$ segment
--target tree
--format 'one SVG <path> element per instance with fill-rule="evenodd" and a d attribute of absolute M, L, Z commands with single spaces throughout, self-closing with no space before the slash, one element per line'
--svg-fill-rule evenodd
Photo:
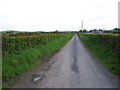
<path fill-rule="evenodd" d="M 80 30 L 79 32 L 82 33 L 84 31 Z"/>
<path fill-rule="evenodd" d="M 115 30 L 120 30 L 120 28 L 114 28 L 116 29 L 112 29 Z"/>
<path fill-rule="evenodd" d="M 58 33 L 58 30 L 54 31 L 57 33 Z"/>
<path fill-rule="evenodd" d="M 83 32 L 84 33 L 86 33 L 88 31 L 84 29 Z"/>

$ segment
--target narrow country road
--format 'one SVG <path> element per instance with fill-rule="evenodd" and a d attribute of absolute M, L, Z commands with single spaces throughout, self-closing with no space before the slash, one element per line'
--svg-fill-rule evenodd
<path fill-rule="evenodd" d="M 111 74 L 102 64 L 98 62 L 88 50 L 82 43 L 79 39 L 77 35 L 75 35 L 57 54 L 55 54 L 47 64 L 50 64 L 46 66 L 46 67 L 49 66 L 48 69 L 41 69 L 40 70 L 39 65 L 34 72 L 35 74 L 36 72 L 38 73 L 42 72 L 45 76 L 45 78 L 38 83 L 33 85 L 32 82 L 30 82 L 31 72 L 29 72 L 29 75 L 26 75 L 19 80 L 13 87 L 23 87 L 43 88 L 117 88 L 118 86 L 118 81 L 117 77 Z M 45 67 L 41 67 L 44 68 L 46 68 Z"/>

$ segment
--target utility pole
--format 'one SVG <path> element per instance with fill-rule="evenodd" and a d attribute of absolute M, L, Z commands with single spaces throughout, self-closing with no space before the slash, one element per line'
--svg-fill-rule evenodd
<path fill-rule="evenodd" d="M 82 31 L 83 29 L 83 21 L 82 19 L 81 23 Z"/>

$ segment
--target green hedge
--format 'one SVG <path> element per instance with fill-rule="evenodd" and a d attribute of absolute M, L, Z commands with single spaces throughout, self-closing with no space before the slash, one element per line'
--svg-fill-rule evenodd
<path fill-rule="evenodd" d="M 81 34 L 80 37 L 84 36 L 84 37 L 88 38 L 86 39 L 94 43 L 99 44 L 108 45 L 109 47 L 110 48 L 116 52 L 118 52 L 118 51 L 120 48 L 120 36 L 118 35 L 114 36 L 116 35 L 111 35 L 107 34 L 109 35 L 105 34 Z"/>
<path fill-rule="evenodd" d="M 2 55 L 5 56 L 9 54 L 12 54 L 15 50 L 19 50 L 24 49 L 28 47 L 33 47 L 37 45 L 42 45 L 40 44 L 45 45 L 47 45 L 45 44 L 51 41 L 59 38 L 63 36 L 64 35 L 41 35 L 39 36 L 11 36 L 13 37 L 7 36 L 3 36 L 2 39 Z"/>

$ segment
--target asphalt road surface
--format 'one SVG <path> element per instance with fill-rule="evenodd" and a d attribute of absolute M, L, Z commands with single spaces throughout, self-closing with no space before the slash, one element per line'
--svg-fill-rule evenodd
<path fill-rule="evenodd" d="M 44 88 L 118 88 L 118 78 L 109 72 L 101 63 L 97 61 L 94 57 L 89 51 L 83 44 L 79 39 L 77 35 L 75 35 L 60 51 L 51 58 L 50 62 L 48 62 L 46 66 L 42 67 L 43 68 L 48 68 L 46 69 L 39 69 L 42 68 L 38 66 L 34 71 L 34 73 L 40 73 L 44 74 L 45 78 L 44 78 L 38 83 L 33 85 L 32 83 L 31 85 L 30 79 L 33 72 L 32 73 L 30 72 L 23 76 L 13 87 L 25 87 Z"/>

